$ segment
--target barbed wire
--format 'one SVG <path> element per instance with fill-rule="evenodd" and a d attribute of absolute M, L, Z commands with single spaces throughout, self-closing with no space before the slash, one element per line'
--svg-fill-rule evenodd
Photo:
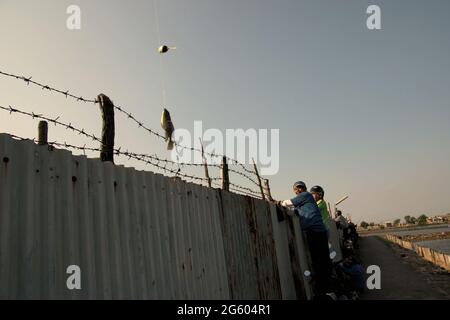
<path fill-rule="evenodd" d="M 171 173 L 176 175 L 174 176 L 182 177 L 190 180 L 191 181 L 206 181 L 206 179 L 201 177 L 196 176 L 187 174 L 162 166 L 157 163 L 152 163 L 151 161 L 147 161 L 139 158 L 132 155 L 127 152 L 122 152 L 118 149 L 114 149 L 114 154 L 125 157 L 129 158 L 133 158 L 137 160 L 141 161 L 156 167 L 160 169 L 166 173 Z M 100 148 L 83 146 L 79 146 L 71 144 L 64 142 L 63 143 L 55 141 L 50 141 L 46 143 L 50 146 L 58 147 L 75 150 L 82 151 L 85 156 L 87 151 L 91 151 L 100 152 L 101 150 Z M 34 139 L 25 138 L 10 134 L 14 138 L 22 140 L 30 140 L 36 143 L 38 142 Z M 218 177 L 213 179 L 219 179 Z"/>
<path fill-rule="evenodd" d="M 234 173 L 243 177 L 250 181 L 257 186 L 259 186 L 259 183 L 254 180 L 248 176 L 249 175 L 243 174 L 243 173 L 233 169 L 228 168 L 228 171 Z"/>
<path fill-rule="evenodd" d="M 31 117 L 31 118 L 43 120 L 53 124 L 59 126 L 66 128 L 67 130 L 71 130 L 92 140 L 98 142 L 102 145 L 102 141 L 97 137 L 93 134 L 88 133 L 83 129 L 79 129 L 75 127 L 70 123 L 69 124 L 59 121 L 60 116 L 54 119 L 48 117 L 41 114 L 36 114 L 32 112 L 23 111 L 17 108 L 10 105 L 6 107 L 0 105 L 0 109 L 9 112 L 10 114 L 15 113 Z M 167 169 L 167 164 L 164 166 L 162 166 L 158 163 L 153 163 L 147 160 L 142 157 L 136 156 L 128 152 L 129 151 L 122 152 L 120 148 L 114 150 L 115 154 L 129 157 L 155 166 L 168 172 L 178 174 L 176 175 L 181 175 L 180 170 L 176 171 L 172 169 Z M 80 150 L 87 151 L 88 149 L 91 151 L 101 151 L 100 147 L 99 149 L 95 148 L 79 147 L 67 144 L 63 145 L 67 147 L 72 147 Z M 190 178 L 207 179 L 189 175 L 186 175 L 186 178 Z"/>
<path fill-rule="evenodd" d="M 64 91 L 48 85 L 32 80 L 31 76 L 29 77 L 21 76 L 5 72 L 0 70 L 0 75 L 24 81 L 27 85 L 32 84 L 39 87 L 43 90 L 47 90 L 51 92 L 58 93 L 65 96 L 67 98 L 69 97 L 74 99 L 78 102 L 91 103 L 95 104 L 99 103 L 98 99 L 88 99 L 70 93 L 69 90 Z M 114 109 L 125 115 L 129 119 L 133 121 L 137 124 L 139 128 L 143 128 L 145 130 L 149 133 L 161 139 L 166 140 L 165 136 L 157 132 L 149 127 L 145 125 L 135 117 L 123 107 L 118 105 L 114 105 Z M 232 164 L 240 165 L 241 169 L 250 174 L 254 175 L 255 172 L 246 168 L 244 164 L 243 164 L 237 160 L 230 157 L 213 153 L 204 152 L 204 154 L 214 158 L 219 157 L 221 158 L 224 157 Z M 184 146 L 174 141 L 174 146 L 193 152 L 198 152 L 202 153 L 202 150 L 197 148 Z M 255 183 L 255 181 L 251 179 L 251 181 Z M 248 176 L 245 178 L 249 178 Z"/>
<path fill-rule="evenodd" d="M 47 90 L 51 92 L 55 92 L 63 95 L 67 98 L 69 97 L 75 99 L 76 101 L 95 104 L 98 103 L 98 99 L 86 99 L 81 96 L 77 96 L 73 94 L 70 93 L 69 90 L 64 91 L 38 82 L 34 81 L 31 76 L 29 77 L 21 76 L 4 72 L 0 70 L 0 74 L 9 77 L 24 81 L 27 85 L 31 84 L 35 85 L 39 87 L 43 90 Z"/>
<path fill-rule="evenodd" d="M 201 181 L 205 182 L 207 179 L 192 175 L 189 175 L 170 169 L 140 158 L 133 153 L 125 152 L 115 149 L 114 152 L 117 155 L 135 159 L 157 167 L 167 173 L 167 172 L 175 174 L 174 178 L 175 177 L 181 177 L 187 179 L 190 181 Z M 85 145 L 81 146 L 74 145 L 66 142 L 49 141 L 47 144 L 53 147 L 62 147 L 60 148 L 82 151 L 85 156 L 87 151 L 98 152 L 102 149 L 94 147 L 89 147 Z M 230 191 L 252 197 L 261 198 L 261 196 L 258 192 L 246 187 L 238 185 L 234 183 L 230 183 Z M 35 143 L 39 142 L 35 139 L 25 138 L 12 134 L 8 134 L 13 138 L 21 140 L 29 140 Z M 220 180 L 220 178 L 215 177 L 211 179 L 213 185 L 219 188 L 222 186 L 215 181 Z"/>
<path fill-rule="evenodd" d="M 157 163 L 153 163 L 152 161 L 142 158 L 131 155 L 125 152 L 126 153 L 123 152 L 115 154 L 120 155 L 130 158 L 128 159 L 134 159 L 153 166 L 158 168 L 162 170 L 166 173 L 170 173 L 174 175 L 174 177 L 181 177 L 189 179 L 191 181 L 199 181 L 206 182 L 207 180 L 208 179 L 196 176 L 183 173 L 182 173 L 180 168 L 177 170 L 173 169 L 169 169 L 166 165 L 163 166 Z"/>
<path fill-rule="evenodd" d="M 230 188 L 233 189 L 238 189 L 245 192 L 255 195 L 259 197 L 261 197 L 261 194 L 259 192 L 255 191 L 250 188 L 241 186 L 230 182 Z"/>
<path fill-rule="evenodd" d="M 160 158 L 155 155 L 141 154 L 133 153 L 130 152 L 131 155 L 148 159 L 157 160 L 157 161 L 169 163 L 175 165 L 179 165 L 183 167 L 187 166 L 190 167 L 203 167 L 206 165 L 203 163 L 191 163 L 172 161 L 174 160 L 162 159 Z M 247 175 L 241 172 L 231 168 L 228 168 L 228 171 L 241 176 L 245 178 L 257 186 L 260 186 L 257 182 Z M 208 163 L 206 164 L 208 168 L 213 167 L 218 169 L 222 169 L 222 165 L 218 164 L 214 164 Z"/>
<path fill-rule="evenodd" d="M 242 195 L 251 197 L 259 199 L 261 199 L 261 196 L 256 194 L 250 193 L 236 189 L 230 188 L 230 191 L 234 193 Z"/>
<path fill-rule="evenodd" d="M 120 148 L 113 151 L 116 155 L 128 157 L 153 166 L 164 171 L 165 173 L 169 173 L 189 179 L 193 181 L 208 181 L 208 179 L 192 175 L 186 174 L 181 172 L 181 168 L 187 166 L 194 166 L 199 167 L 204 166 L 204 164 L 188 163 L 182 163 L 160 158 L 155 155 L 139 154 L 127 151 L 121 151 L 121 148 Z M 46 121 L 57 126 L 63 127 L 68 130 L 71 130 L 79 135 L 85 136 L 93 141 L 98 142 L 102 145 L 102 140 L 93 134 L 89 133 L 84 129 L 80 129 L 74 126 L 70 123 L 65 123 L 59 120 L 61 117 L 51 118 L 37 113 L 24 111 L 10 105 L 6 107 L 0 105 L 0 109 L 4 110 L 11 114 L 15 113 L 27 116 L 32 118 Z M 52 145 L 60 146 L 66 148 L 76 149 L 81 151 L 85 154 L 86 151 L 100 151 L 102 149 L 83 146 L 83 147 L 73 145 L 66 143 L 62 144 L 55 141 Z M 229 168 L 229 171 L 245 178 L 258 186 L 259 184 L 247 175 L 239 171 Z M 240 188 L 240 191 L 244 190 L 246 193 L 258 194 L 249 188 L 233 185 L 236 188 Z M 169 164 L 174 165 L 178 165 L 178 170 L 166 168 Z M 217 164 L 207 164 L 207 166 L 212 167 L 221 168 L 221 165 Z M 213 178 L 210 180 L 218 180 L 221 178 Z M 41 85 L 37 82 L 32 82 L 38 85 Z M 164 165 L 159 164 L 164 162 Z"/>
<path fill-rule="evenodd" d="M 261 199 L 261 194 L 248 188 L 245 188 L 241 186 L 235 184 L 231 184 L 230 182 L 229 190 L 232 192 L 247 196 L 253 197 L 256 198 Z M 221 185 L 215 182 L 211 183 L 216 187 L 221 188 Z"/>
<path fill-rule="evenodd" d="M 9 112 L 10 114 L 15 113 L 27 116 L 33 119 L 38 119 L 46 121 L 55 125 L 57 125 L 73 131 L 90 139 L 97 142 L 102 143 L 101 139 L 94 135 L 95 134 L 88 133 L 83 129 L 79 129 L 75 127 L 70 123 L 66 123 L 59 121 L 60 117 L 52 118 L 37 113 L 24 111 L 10 105 L 7 107 L 0 105 L 0 109 Z M 170 164 L 182 166 L 195 166 L 199 167 L 204 166 L 204 164 L 190 163 L 180 163 L 173 161 L 165 159 L 160 158 L 155 155 L 139 154 L 127 151 L 122 152 L 120 147 L 119 149 L 115 149 L 115 153 L 119 155 L 123 155 L 143 162 L 149 162 L 148 159 L 160 162 L 166 163 L 165 167 L 157 166 L 161 168 L 166 168 L 166 165 L 170 163 Z M 243 173 L 233 169 L 229 169 L 229 171 L 235 173 L 244 177 L 255 184 L 258 185 L 255 181 Z M 222 167 L 217 164 L 206 164 L 209 166 L 220 168 Z M 83 147 L 78 147 L 78 149 L 82 149 L 82 151 L 87 151 L 89 148 Z M 90 148 L 89 151 L 100 151 L 100 149 Z M 69 146 L 67 143 L 65 146 Z"/>
<path fill-rule="evenodd" d="M 98 142 L 102 145 L 102 143 L 101 139 L 100 139 L 93 134 L 88 133 L 83 129 L 79 129 L 75 127 L 70 123 L 64 123 L 58 120 L 61 118 L 59 116 L 53 119 L 42 115 L 43 114 L 37 114 L 33 112 L 29 112 L 20 110 L 17 108 L 13 108 L 10 104 L 9 107 L 5 107 L 0 105 L 0 109 L 1 109 L 10 113 L 10 114 L 15 113 L 28 116 L 34 119 L 38 119 L 43 120 L 58 126 L 64 127 L 68 130 L 71 130 L 92 140 Z"/>

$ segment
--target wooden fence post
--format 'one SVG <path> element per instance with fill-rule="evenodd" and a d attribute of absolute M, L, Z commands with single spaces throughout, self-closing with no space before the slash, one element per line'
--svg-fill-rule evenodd
<path fill-rule="evenodd" d="M 114 162 L 114 149 L 115 129 L 114 110 L 114 106 L 110 99 L 104 94 L 99 94 L 98 99 L 99 103 L 102 114 L 102 125 L 101 148 L 100 157 L 103 162 L 109 161 Z"/>
<path fill-rule="evenodd" d="M 47 145 L 48 143 L 48 123 L 45 121 L 40 121 L 38 125 L 38 144 L 41 145 Z"/>
<path fill-rule="evenodd" d="M 225 156 L 223 156 L 222 161 L 221 171 L 222 185 L 222 189 L 228 191 L 229 191 L 229 176 L 227 160 Z"/>
<path fill-rule="evenodd" d="M 208 187 L 211 188 L 211 179 L 209 175 L 208 169 L 207 160 L 204 154 L 204 149 L 203 144 L 201 138 L 199 138 L 200 140 L 202 156 L 202 158 L 204 165 L 206 180 L 207 178 Z"/>
<path fill-rule="evenodd" d="M 257 176 L 258 182 L 259 185 L 262 198 L 264 201 L 266 198 L 264 192 L 263 186 L 261 180 L 260 176 L 258 172 L 256 164 L 254 160 L 253 158 L 253 160 L 254 168 L 256 176 Z"/>
<path fill-rule="evenodd" d="M 270 200 L 268 201 L 273 202 L 274 200 L 271 195 L 271 189 L 270 191 L 269 181 L 268 179 L 264 179 L 265 190 L 266 192 L 267 200 Z"/>

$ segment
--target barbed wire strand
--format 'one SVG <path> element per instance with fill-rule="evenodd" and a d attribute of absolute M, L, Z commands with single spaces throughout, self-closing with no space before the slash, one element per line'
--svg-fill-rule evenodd
<path fill-rule="evenodd" d="M 229 190 L 232 192 L 247 196 L 253 197 L 256 198 L 261 199 L 261 194 L 256 191 L 251 190 L 246 188 L 245 189 L 241 186 L 239 186 L 235 184 L 230 184 Z M 216 187 L 221 188 L 221 185 L 216 182 L 211 183 Z"/>
<path fill-rule="evenodd" d="M 0 70 L 0 75 L 24 81 L 27 85 L 32 84 L 39 87 L 44 90 L 49 90 L 47 91 L 58 93 L 65 96 L 67 98 L 69 97 L 74 99 L 78 102 L 91 103 L 95 104 L 99 103 L 98 99 L 88 99 L 70 93 L 69 90 L 64 91 L 48 85 L 32 80 L 31 76 L 29 77 L 21 76 L 5 72 Z M 135 117 L 123 107 L 119 105 L 114 104 L 114 108 L 118 111 L 137 124 L 139 128 L 141 128 L 145 130 L 149 133 L 165 141 L 165 136 L 157 132 L 149 127 L 145 125 Z M 249 174 L 254 175 L 254 171 L 250 170 L 242 163 L 237 160 L 227 156 L 224 157 L 232 164 L 238 165 L 243 170 Z M 174 141 L 174 146 L 178 147 L 184 150 L 188 150 L 192 152 L 202 152 L 201 149 L 190 147 L 185 146 L 178 143 Z M 206 155 L 213 158 L 221 158 L 225 156 L 219 154 L 205 152 L 205 156 Z"/>
<path fill-rule="evenodd" d="M 206 165 L 203 163 L 191 163 L 172 161 L 174 160 L 162 159 L 160 158 L 155 155 L 142 154 L 132 153 L 130 151 L 130 154 L 137 157 L 141 157 L 149 159 L 157 160 L 163 162 L 170 163 L 174 165 L 186 166 L 193 167 L 203 167 Z M 231 168 L 229 168 L 228 171 L 243 177 L 257 186 L 260 186 L 257 182 L 247 175 L 241 172 Z M 221 169 L 223 165 L 216 164 L 212 164 L 208 163 L 207 166 L 210 167 Z"/>
<path fill-rule="evenodd" d="M 170 173 L 189 179 L 193 181 L 207 181 L 207 179 L 200 177 L 183 173 L 182 174 L 180 166 L 177 170 L 167 168 L 167 163 L 177 164 L 176 162 L 158 158 L 157 156 L 141 155 L 127 151 L 121 151 L 121 147 L 113 150 L 116 155 L 128 157 L 130 159 L 134 159 L 153 166 L 161 170 L 166 173 Z M 102 143 L 100 139 L 93 134 L 88 133 L 83 129 L 78 129 L 70 123 L 68 124 L 58 120 L 61 117 L 52 118 L 31 112 L 24 111 L 10 105 L 6 107 L 0 105 L 0 109 L 9 112 L 10 114 L 15 113 L 31 117 L 31 118 L 43 120 L 73 131 L 94 141 Z M 54 141 L 47 144 L 67 148 L 80 150 L 85 154 L 86 151 L 94 151 L 101 152 L 100 148 L 82 146 L 76 146 L 65 142 L 61 143 Z M 241 186 L 236 184 L 230 183 L 231 186 L 255 195 L 257 192 L 249 188 Z M 211 180 L 215 181 L 221 179 L 214 176 Z M 166 164 L 164 165 L 160 165 L 160 161 Z M 32 141 L 36 141 L 33 138 Z M 157 161 L 155 163 L 151 161 Z M 18 136 L 14 136 L 19 138 Z"/>
<path fill-rule="evenodd" d="M 196 176 L 185 174 L 172 169 L 170 169 L 157 163 L 152 163 L 151 161 L 147 161 L 131 155 L 127 152 L 123 152 L 115 148 L 114 153 L 119 156 L 123 156 L 129 158 L 133 158 L 137 160 L 141 161 L 156 167 L 160 169 L 166 173 L 170 173 L 192 180 L 196 180 L 203 181 L 207 179 Z M 81 146 L 74 145 L 66 142 L 63 143 L 55 141 L 49 141 L 47 144 L 54 147 L 60 147 L 66 149 L 71 149 L 75 150 L 82 151 L 84 155 L 86 155 L 86 151 L 99 152 L 102 150 L 100 148 L 90 147 L 85 146 L 87 145 Z M 14 138 L 22 140 L 30 140 L 36 143 L 38 142 L 34 139 L 31 139 L 19 137 L 20 136 L 9 134 Z M 219 179 L 218 177 L 213 179 Z"/>
<path fill-rule="evenodd" d="M 175 172 L 175 171 L 151 162 L 140 159 L 131 153 L 125 152 L 115 149 L 114 152 L 117 155 L 135 159 L 157 167 L 165 172 L 176 173 L 176 175 L 190 180 L 191 181 L 195 181 L 199 180 L 204 182 L 207 179 L 192 175 L 188 175 L 183 173 Z M 81 151 L 86 155 L 86 151 L 99 152 L 102 150 L 100 148 L 84 146 L 78 146 L 66 142 L 50 141 L 46 144 L 53 147 L 58 147 L 66 149 L 71 149 Z M 261 198 L 257 191 L 232 183 L 230 183 L 230 191 L 252 197 Z M 13 138 L 21 140 L 29 140 L 37 143 L 37 139 L 25 138 L 12 134 L 8 134 Z M 213 181 L 213 185 L 220 188 L 220 184 L 215 182 L 221 178 L 214 177 L 210 179 Z"/>
<path fill-rule="evenodd" d="M 7 73 L 0 70 L 0 74 L 9 77 L 24 81 L 27 85 L 32 84 L 37 86 L 44 90 L 49 90 L 47 91 L 59 93 L 63 95 L 67 98 L 69 97 L 75 99 L 76 101 L 95 104 L 98 103 L 98 99 L 86 99 L 81 96 L 78 96 L 70 93 L 69 90 L 64 91 L 64 90 L 57 89 L 48 85 L 45 85 L 36 81 L 32 80 L 32 77 L 19 76 L 14 74 Z"/>
<path fill-rule="evenodd" d="M 164 159 L 161 159 L 155 156 L 141 155 L 127 151 L 122 152 L 120 147 L 119 149 L 115 149 L 115 154 L 125 156 L 145 163 L 150 164 L 162 170 L 175 174 L 176 176 L 180 175 L 186 178 L 197 179 L 201 181 L 207 181 L 207 179 L 181 173 L 181 169 L 179 166 L 178 170 L 168 169 L 167 166 L 170 163 L 174 164 L 183 165 L 175 162 Z M 0 105 L 0 109 L 9 112 L 10 114 L 15 113 L 31 117 L 31 118 L 43 120 L 56 125 L 66 128 L 67 130 L 71 130 L 92 140 L 98 142 L 102 144 L 101 140 L 93 134 L 88 133 L 83 129 L 79 129 L 74 126 L 70 123 L 65 123 L 59 120 L 60 117 L 52 118 L 31 112 L 23 111 L 17 108 L 10 105 L 6 107 Z M 247 177 L 245 175 L 237 171 L 232 172 L 242 175 L 244 177 Z M 253 192 L 253 190 L 246 188 L 241 188 L 247 191 Z M 166 164 L 163 166 L 159 164 L 161 162 Z M 157 161 L 157 163 L 150 162 L 152 160 Z M 88 149 L 84 148 L 83 150 L 85 151 Z M 250 178 L 246 178 L 253 182 Z M 99 149 L 94 151 L 101 151 Z"/>
<path fill-rule="evenodd" d="M 38 119 L 46 121 L 55 125 L 58 125 L 66 128 L 97 142 L 102 143 L 101 139 L 92 134 L 87 133 L 84 129 L 79 129 L 75 127 L 70 123 L 66 123 L 59 121 L 60 117 L 57 117 L 53 119 L 33 112 L 29 112 L 23 111 L 9 105 L 9 107 L 5 107 L 0 105 L 0 109 L 2 109 L 10 113 L 16 113 L 28 116 L 34 119 Z M 121 153 L 119 148 L 117 149 L 118 153 L 117 154 L 129 156 L 130 157 L 143 162 L 147 162 L 146 159 L 149 159 L 168 164 L 170 163 L 174 165 L 185 166 L 203 166 L 203 164 L 181 163 L 160 158 L 156 156 L 141 154 L 132 153 L 132 152 Z M 235 173 L 244 177 L 258 186 L 258 184 L 252 179 L 246 175 L 240 172 L 233 169 L 229 169 L 229 171 Z M 213 164 L 207 166 L 211 166 L 219 168 L 222 166 L 214 164 Z"/>
<path fill-rule="evenodd" d="M 79 129 L 75 127 L 70 123 L 64 123 L 58 120 L 61 118 L 59 116 L 53 119 L 42 115 L 43 114 L 37 114 L 33 112 L 29 112 L 20 110 L 17 108 L 13 108 L 10 104 L 9 107 L 5 107 L 0 105 L 0 109 L 1 109 L 10 113 L 10 114 L 15 113 L 28 116 L 34 119 L 38 119 L 43 120 L 58 126 L 64 127 L 68 130 L 71 130 L 92 140 L 98 142 L 102 143 L 101 139 L 92 134 L 87 133 L 84 129 Z"/>

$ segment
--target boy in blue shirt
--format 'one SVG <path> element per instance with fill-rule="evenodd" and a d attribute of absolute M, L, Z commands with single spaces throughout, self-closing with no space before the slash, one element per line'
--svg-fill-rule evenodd
<path fill-rule="evenodd" d="M 325 298 L 330 292 L 330 283 L 332 270 L 332 266 L 329 254 L 327 230 L 323 222 L 320 210 L 317 205 L 312 195 L 308 192 L 304 182 L 299 181 L 294 184 L 293 189 L 296 196 L 289 200 L 282 201 L 280 205 L 287 206 L 293 206 L 300 219 L 301 229 L 306 233 L 308 246 L 311 257 L 313 270 L 315 271 L 316 287 L 316 298 Z"/>

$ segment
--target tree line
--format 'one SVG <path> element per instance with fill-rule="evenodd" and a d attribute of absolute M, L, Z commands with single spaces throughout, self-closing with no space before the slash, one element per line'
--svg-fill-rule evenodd
<path fill-rule="evenodd" d="M 421 215 L 417 217 L 417 218 L 413 216 L 407 215 L 404 218 L 405 223 L 409 225 L 423 225 L 427 224 L 427 219 L 428 217 L 424 214 Z M 371 227 L 375 227 L 373 226 L 377 225 L 381 227 L 385 227 L 382 225 L 371 222 L 362 221 L 360 224 L 360 227 L 366 229 L 370 226 Z M 401 222 L 401 219 L 395 219 L 392 224 L 395 227 L 399 226 Z"/>

